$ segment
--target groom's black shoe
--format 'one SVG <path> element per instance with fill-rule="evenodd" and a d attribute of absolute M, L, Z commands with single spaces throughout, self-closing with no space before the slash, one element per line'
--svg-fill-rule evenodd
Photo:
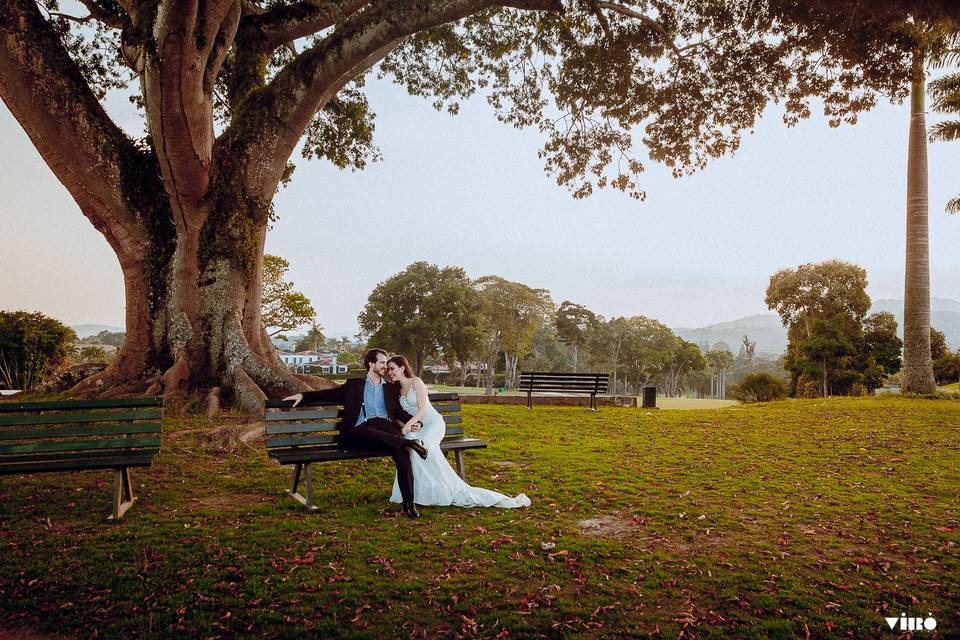
<path fill-rule="evenodd" d="M 422 441 L 418 439 L 408 440 L 408 447 L 413 450 L 423 459 L 427 459 L 427 450 L 424 446 Z"/>
<path fill-rule="evenodd" d="M 405 500 L 402 504 L 403 511 L 405 515 L 411 518 L 419 518 L 420 514 L 416 507 L 415 503 L 411 501 L 407 502 Z"/>

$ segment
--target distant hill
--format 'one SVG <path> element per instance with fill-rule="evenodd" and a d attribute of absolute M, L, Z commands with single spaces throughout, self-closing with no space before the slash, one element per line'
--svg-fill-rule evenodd
<path fill-rule="evenodd" d="M 715 324 L 700 328 L 673 328 L 674 333 L 685 340 L 696 343 L 708 342 L 711 346 L 718 342 L 724 342 L 729 345 L 735 356 L 738 351 L 744 334 L 757 343 L 757 352 L 781 353 L 786 349 L 787 333 L 776 313 L 757 314 L 734 320 Z"/>
<path fill-rule="evenodd" d="M 730 346 L 735 355 L 738 351 L 744 334 L 752 340 L 757 341 L 757 352 L 782 353 L 786 347 L 787 339 L 786 328 L 782 326 L 779 316 L 771 313 L 757 314 L 734 320 L 715 324 L 699 328 L 673 328 L 674 333 L 685 340 L 697 343 L 708 342 L 711 346 L 718 342 L 725 342 Z M 931 325 L 945 334 L 948 346 L 953 350 L 960 348 L 960 302 L 951 299 L 931 298 Z M 869 313 L 885 311 L 892 313 L 896 317 L 899 333 L 902 338 L 903 312 L 903 299 L 880 299 L 875 301 Z"/>
<path fill-rule="evenodd" d="M 83 324 L 79 325 L 74 325 L 70 327 L 75 331 L 79 339 L 81 339 L 96 335 L 103 331 L 108 331 L 112 333 L 123 332 L 125 328 L 108 325 L 94 324 Z"/>
<path fill-rule="evenodd" d="M 945 334 L 947 345 L 952 350 L 960 349 L 960 302 L 955 300 L 933 297 L 931 301 L 931 325 Z M 898 324 L 898 333 L 902 338 L 903 314 L 903 299 L 881 299 L 874 302 L 871 312 L 885 311 L 894 314 Z"/>

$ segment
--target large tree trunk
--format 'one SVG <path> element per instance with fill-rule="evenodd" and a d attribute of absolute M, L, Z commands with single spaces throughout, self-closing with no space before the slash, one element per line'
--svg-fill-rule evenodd
<path fill-rule="evenodd" d="M 261 413 L 265 396 L 277 397 L 317 386 L 289 372 L 278 358 L 260 320 L 259 276 L 262 251 L 263 229 L 254 229 L 247 248 L 251 262 L 238 261 L 234 244 L 224 243 L 231 249 L 219 254 L 199 241 L 204 230 L 185 226 L 168 240 L 173 250 L 165 267 L 158 273 L 135 263 L 124 268 L 127 302 L 127 333 L 125 343 L 116 361 L 105 371 L 77 386 L 75 392 L 88 392 L 113 387 L 148 390 L 152 393 L 162 393 L 166 400 L 184 400 L 213 387 L 225 386 L 235 405 L 253 413 Z M 231 214 L 222 212 L 223 219 L 248 215 L 246 210 Z M 242 226 L 235 219 L 227 228 Z"/>
<path fill-rule="evenodd" d="M 914 62 L 914 79 L 911 85 L 911 116 L 908 155 L 905 280 L 904 291 L 904 339 L 902 377 L 902 390 L 907 393 L 930 394 L 936 389 L 935 385 L 930 345 L 930 287 L 929 264 L 927 160 L 927 142 L 925 126 L 924 101 L 925 84 L 924 79 L 923 56 L 917 53 Z"/>

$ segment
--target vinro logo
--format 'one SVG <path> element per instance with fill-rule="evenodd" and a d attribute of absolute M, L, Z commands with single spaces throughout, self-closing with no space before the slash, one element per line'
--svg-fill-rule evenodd
<path fill-rule="evenodd" d="M 886 617 L 885 619 L 891 630 L 910 631 L 932 631 L 936 628 L 937 624 L 936 620 L 932 617 L 932 613 L 928 613 L 928 618 L 914 617 L 908 617 L 905 613 L 901 613 L 901 617 Z"/>

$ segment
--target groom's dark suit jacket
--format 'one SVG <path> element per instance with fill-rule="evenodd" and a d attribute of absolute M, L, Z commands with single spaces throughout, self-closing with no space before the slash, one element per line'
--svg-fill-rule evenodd
<path fill-rule="evenodd" d="M 335 402 L 344 406 L 338 428 L 343 435 L 349 435 L 355 427 L 364 402 L 364 391 L 367 378 L 358 378 L 347 379 L 344 384 L 334 388 L 324 390 L 304 392 L 301 404 L 310 404 L 324 402 Z M 399 402 L 400 392 L 399 384 L 386 382 L 384 386 L 384 402 L 390 421 L 393 425 L 395 419 L 399 419 L 405 423 L 410 420 L 412 416 L 403 410 Z"/>

